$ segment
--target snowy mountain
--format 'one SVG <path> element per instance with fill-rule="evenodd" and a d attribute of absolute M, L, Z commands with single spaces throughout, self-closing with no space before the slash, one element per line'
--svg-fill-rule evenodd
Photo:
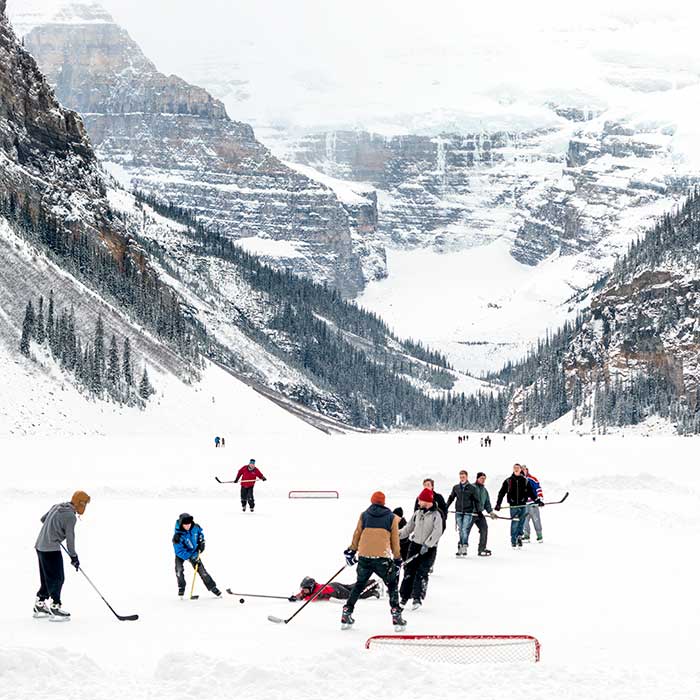
<path fill-rule="evenodd" d="M 134 41 L 99 5 L 71 3 L 42 18 L 40 24 L 27 25 L 27 18 L 18 17 L 23 28 L 33 27 L 24 38 L 25 46 L 36 59 L 62 103 L 82 114 L 96 152 L 109 171 L 128 189 L 136 189 L 193 210 L 201 221 L 217 228 L 280 268 L 289 268 L 312 279 L 332 285 L 348 296 L 355 296 L 369 280 L 385 275 L 383 249 L 372 236 L 376 215 L 371 202 L 365 202 L 371 214 L 360 221 L 327 186 L 286 166 L 256 139 L 251 126 L 229 119 L 223 104 L 205 91 L 174 76 L 161 74 Z"/>
<path fill-rule="evenodd" d="M 681 433 L 700 432 L 700 366 L 698 359 L 700 332 L 700 276 L 697 269 L 700 256 L 700 193 L 696 190 L 681 208 L 665 217 L 618 261 L 610 275 L 602 279 L 590 294 L 586 310 L 555 334 L 540 342 L 538 349 L 527 360 L 507 367 L 499 376 L 508 383 L 513 393 L 506 427 L 545 425 L 556 420 L 559 425 L 582 426 L 604 432 L 610 427 L 637 424 L 651 417 L 666 419 Z"/>

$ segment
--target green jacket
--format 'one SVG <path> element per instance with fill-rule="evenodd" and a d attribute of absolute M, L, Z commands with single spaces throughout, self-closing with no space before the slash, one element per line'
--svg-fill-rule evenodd
<path fill-rule="evenodd" d="M 491 504 L 489 494 L 485 486 L 479 484 L 475 482 L 474 486 L 477 492 L 480 507 L 479 512 L 485 511 L 489 513 L 493 511 Z"/>

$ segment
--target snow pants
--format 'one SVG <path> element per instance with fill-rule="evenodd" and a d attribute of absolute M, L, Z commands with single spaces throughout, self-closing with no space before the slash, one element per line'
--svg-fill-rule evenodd
<path fill-rule="evenodd" d="M 390 607 L 393 608 L 398 607 L 399 603 L 398 583 L 399 579 L 399 569 L 394 563 L 392 559 L 386 558 L 362 557 L 358 559 L 357 572 L 357 580 L 351 592 L 345 607 L 352 613 L 357 602 L 366 589 L 373 573 L 384 582 L 387 587 Z"/>
<path fill-rule="evenodd" d="M 531 504 L 527 506 L 527 512 L 525 517 L 524 530 L 524 534 L 529 537 L 530 535 L 530 522 L 531 520 L 538 537 L 542 537 L 542 529 L 540 507 L 535 504 Z"/>
<path fill-rule="evenodd" d="M 185 590 L 186 584 L 184 573 L 184 566 L 185 560 L 175 556 L 175 570 L 178 586 L 179 593 L 183 594 Z M 197 572 L 208 591 L 210 591 L 216 587 L 216 584 L 205 568 L 200 559 Z M 193 568 L 195 568 L 196 562 L 189 560 Z"/>
<path fill-rule="evenodd" d="M 47 551 L 47 552 L 36 550 L 38 558 L 40 575 L 40 587 L 37 593 L 37 597 L 44 602 L 50 597 L 55 604 L 61 605 L 61 591 L 65 579 L 62 551 Z"/>
<path fill-rule="evenodd" d="M 481 553 L 486 549 L 488 533 L 488 524 L 486 518 L 483 514 L 480 514 L 474 518 L 469 527 L 469 532 L 474 524 L 476 525 L 479 531 L 479 539 L 478 552 Z"/>
<path fill-rule="evenodd" d="M 247 487 L 241 486 L 241 491 L 240 495 L 241 499 L 241 503 L 244 508 L 248 504 L 252 512 L 255 506 L 254 493 L 254 486 Z"/>
<path fill-rule="evenodd" d="M 437 551 L 437 547 L 429 548 L 426 553 L 420 554 L 421 545 L 411 541 L 408 552 L 408 559 L 414 558 L 405 566 L 404 573 L 404 577 L 400 589 L 400 596 L 401 600 L 407 600 L 412 597 L 413 600 L 422 601 L 426 595 L 429 575 L 430 570 L 435 560 Z"/>
<path fill-rule="evenodd" d="M 527 506 L 510 507 L 511 522 L 510 537 L 511 535 L 511 544 L 516 545 L 519 538 L 521 538 L 525 524 L 525 518 L 527 510 Z"/>
<path fill-rule="evenodd" d="M 333 597 L 337 599 L 346 600 L 349 598 L 355 585 L 349 585 L 335 582 L 331 584 L 334 588 L 335 591 Z M 376 597 L 374 592 L 378 586 L 378 582 L 375 580 L 371 580 L 358 598 L 363 599 Z"/>

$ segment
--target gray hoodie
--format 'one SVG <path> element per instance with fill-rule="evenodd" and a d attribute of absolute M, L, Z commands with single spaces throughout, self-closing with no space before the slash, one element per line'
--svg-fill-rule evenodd
<path fill-rule="evenodd" d="M 426 545 L 428 548 L 437 546 L 439 540 L 443 532 L 443 526 L 442 517 L 439 510 L 434 506 L 429 510 L 416 510 L 409 521 L 400 531 L 399 535 L 402 540 L 410 535 L 410 540 L 419 545 Z"/>
<path fill-rule="evenodd" d="M 40 520 L 43 524 L 35 545 L 35 549 L 43 552 L 60 551 L 60 545 L 65 539 L 68 552 L 71 557 L 77 556 L 75 551 L 74 540 L 74 529 L 76 521 L 76 510 L 70 502 L 55 504 Z"/>

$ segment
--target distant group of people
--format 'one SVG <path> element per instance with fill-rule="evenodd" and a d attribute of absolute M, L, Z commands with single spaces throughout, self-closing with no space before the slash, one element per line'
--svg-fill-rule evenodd
<path fill-rule="evenodd" d="M 221 447 L 225 447 L 225 438 L 223 437 L 216 436 L 214 439 L 215 447 L 217 448 Z"/>
<path fill-rule="evenodd" d="M 480 439 L 480 446 L 485 447 L 490 447 L 492 442 L 491 437 L 487 435 L 487 436 L 484 437 Z"/>

